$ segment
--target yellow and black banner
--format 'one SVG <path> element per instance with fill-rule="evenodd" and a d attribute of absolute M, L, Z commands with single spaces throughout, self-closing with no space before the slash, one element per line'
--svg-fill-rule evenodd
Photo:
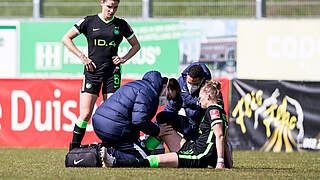
<path fill-rule="evenodd" d="M 255 150 L 281 152 L 304 151 L 320 151 L 320 82 L 303 81 L 287 81 L 265 80 L 254 80 L 232 79 L 231 98 L 229 116 L 229 139 L 234 149 L 241 150 Z"/>

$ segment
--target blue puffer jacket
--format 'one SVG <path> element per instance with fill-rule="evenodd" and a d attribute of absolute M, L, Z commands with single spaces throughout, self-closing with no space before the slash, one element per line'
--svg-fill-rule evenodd
<path fill-rule="evenodd" d="M 137 80 L 126 84 L 119 89 L 108 99 L 100 105 L 93 116 L 92 121 L 94 130 L 100 139 L 102 136 L 113 141 L 126 142 L 133 142 L 138 139 L 140 135 L 140 131 L 153 136 L 158 136 L 160 128 L 151 121 L 157 110 L 159 102 L 159 95 L 162 89 L 162 78 L 160 73 L 156 71 L 150 71 L 145 74 L 142 80 Z"/>
<path fill-rule="evenodd" d="M 207 80 L 211 80 L 211 75 L 210 71 L 206 66 L 204 63 L 197 62 L 190 64 L 182 73 L 178 80 L 181 90 L 181 98 L 178 99 L 180 100 L 175 101 L 171 100 L 168 104 L 164 110 L 165 111 L 174 112 L 178 112 L 183 107 L 186 113 L 186 116 L 192 119 L 198 125 L 203 117 L 205 112 L 206 111 L 201 108 L 201 106 L 198 101 L 199 94 L 200 88 L 191 95 L 189 92 L 187 85 L 187 72 L 190 67 L 194 65 L 199 65 L 203 68 L 205 75 L 205 79 Z"/>

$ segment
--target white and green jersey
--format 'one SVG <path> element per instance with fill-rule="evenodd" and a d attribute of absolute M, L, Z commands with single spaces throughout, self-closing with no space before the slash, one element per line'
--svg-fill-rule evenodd
<path fill-rule="evenodd" d="M 216 150 L 215 145 L 216 138 L 212 127 L 218 123 L 222 123 L 223 131 L 225 137 L 228 128 L 228 124 L 226 114 L 223 108 L 217 104 L 209 106 L 205 113 L 205 115 L 200 123 L 199 129 L 199 133 L 200 135 L 196 141 L 194 142 L 189 142 L 189 141 L 185 143 L 178 153 L 179 157 L 179 158 L 192 159 L 199 159 L 203 157 L 207 157 L 213 155 L 213 153 L 216 154 Z"/>

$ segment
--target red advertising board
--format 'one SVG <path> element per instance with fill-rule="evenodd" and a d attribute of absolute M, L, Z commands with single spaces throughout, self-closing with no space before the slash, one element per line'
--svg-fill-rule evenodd
<path fill-rule="evenodd" d="M 74 127 L 74 123 L 79 115 L 80 105 L 80 91 L 82 79 L 0 79 L 0 147 L 41 147 L 56 148 L 67 147 L 72 138 L 72 132 Z M 82 144 L 87 144 L 100 141 L 95 134 L 90 121 Z M 228 107 L 229 80 L 219 79 L 222 83 L 226 111 Z M 103 101 L 100 96 L 95 108 Z M 125 79 L 122 83 L 122 85 L 133 80 Z M 159 110 L 161 110 L 165 107 L 160 107 Z"/>
<path fill-rule="evenodd" d="M 72 138 L 73 124 L 79 115 L 80 105 L 80 91 L 82 80 L 80 79 L 0 79 L 0 98 L 0 147 L 67 147 Z M 87 143 L 100 142 L 93 131 L 90 120 L 83 143 Z M 97 101 L 96 105 L 100 104 L 102 100 L 101 96 Z M 127 79 L 122 81 L 123 84 L 132 80 Z"/>
<path fill-rule="evenodd" d="M 228 117 L 229 105 L 229 101 L 230 85 L 230 80 L 226 78 L 216 78 L 217 81 L 218 79 L 219 83 L 220 81 L 222 86 L 221 88 L 221 92 L 223 96 L 224 106 L 224 108 L 226 112 L 226 113 Z"/>

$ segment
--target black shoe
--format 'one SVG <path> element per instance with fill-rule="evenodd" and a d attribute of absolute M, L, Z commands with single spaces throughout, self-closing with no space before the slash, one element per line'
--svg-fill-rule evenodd
<path fill-rule="evenodd" d="M 71 142 L 69 146 L 69 151 L 73 150 L 72 149 L 80 147 L 80 143 Z"/>

